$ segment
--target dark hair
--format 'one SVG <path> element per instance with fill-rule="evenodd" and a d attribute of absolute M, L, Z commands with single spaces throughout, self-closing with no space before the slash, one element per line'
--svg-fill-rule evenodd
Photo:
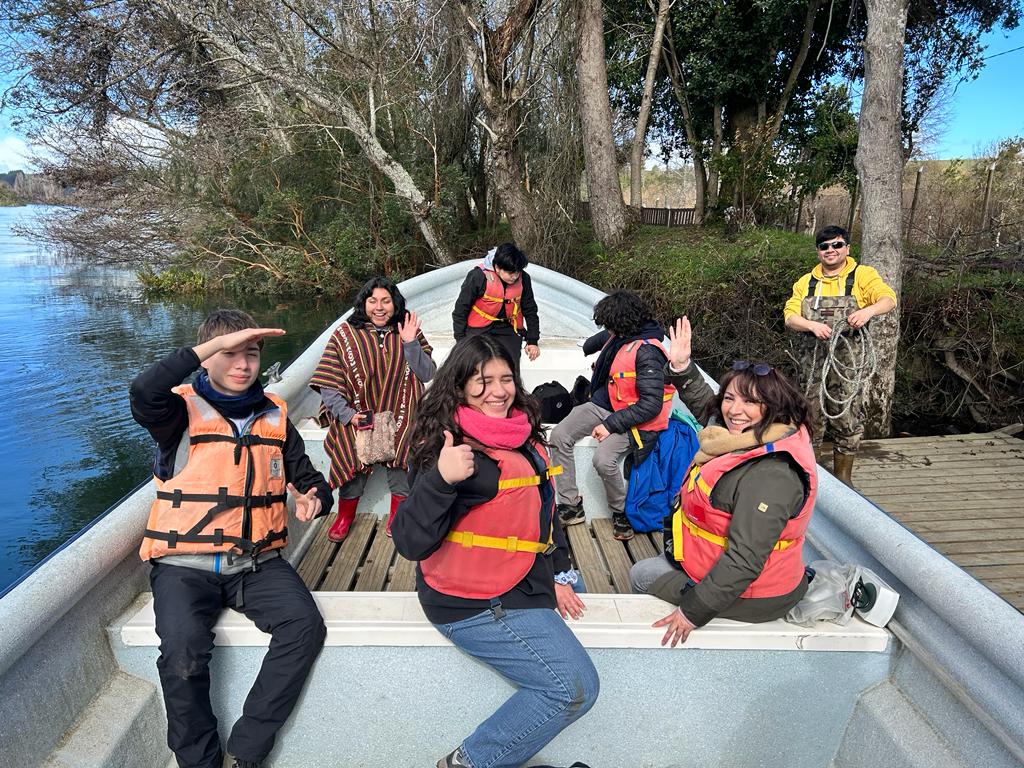
<path fill-rule="evenodd" d="M 387 324 L 393 326 L 405 321 L 406 311 L 405 299 L 396 284 L 392 281 L 384 277 L 378 276 L 367 281 L 360 289 L 354 301 L 352 313 L 347 322 L 353 326 L 358 327 L 371 322 L 365 311 L 365 304 L 375 289 L 382 288 L 388 291 L 392 297 L 394 312 Z"/>
<path fill-rule="evenodd" d="M 764 407 L 763 419 L 753 427 L 755 437 L 760 442 L 768 428 L 773 424 L 780 423 L 806 427 L 809 434 L 813 434 L 809 403 L 806 398 L 790 381 L 775 368 L 771 368 L 767 374 L 758 376 L 751 367 L 740 371 L 729 369 L 721 379 L 719 391 L 705 413 L 705 424 L 713 417 L 721 417 L 723 403 L 726 390 L 730 383 L 735 382 L 737 391 L 746 399 L 761 402 Z"/>
<path fill-rule="evenodd" d="M 509 272 L 521 272 L 528 264 L 528 257 L 518 248 L 514 242 L 505 242 L 498 246 L 492 262 L 493 266 Z"/>
<path fill-rule="evenodd" d="M 654 321 L 653 315 L 647 304 L 635 293 L 625 290 L 618 290 L 609 294 L 598 302 L 594 308 L 593 319 L 596 324 L 603 327 L 617 336 L 631 336 L 640 332 L 645 326 Z"/>
<path fill-rule="evenodd" d="M 817 245 L 828 240 L 832 240 L 833 238 L 840 237 L 849 245 L 850 237 L 847 230 L 837 225 L 829 225 L 817 231 L 815 238 L 815 244 Z"/>
<path fill-rule="evenodd" d="M 197 329 L 197 342 L 201 344 L 222 335 L 251 328 L 256 328 L 260 327 L 251 315 L 243 311 L 231 309 L 218 309 L 207 317 Z M 259 339 L 258 344 L 261 350 L 263 347 L 263 339 Z"/>
<path fill-rule="evenodd" d="M 532 428 L 531 438 L 539 442 L 544 442 L 539 405 L 533 396 L 524 390 L 520 376 L 507 349 L 487 335 L 477 335 L 464 338 L 457 344 L 437 371 L 429 388 L 418 405 L 411 438 L 410 465 L 421 471 L 435 464 L 444 439 L 443 430 L 449 430 L 457 442 L 464 436 L 455 420 L 456 407 L 464 404 L 463 392 L 469 380 L 491 360 L 500 359 L 507 363 L 513 374 L 516 392 L 512 406 L 526 413 Z"/>

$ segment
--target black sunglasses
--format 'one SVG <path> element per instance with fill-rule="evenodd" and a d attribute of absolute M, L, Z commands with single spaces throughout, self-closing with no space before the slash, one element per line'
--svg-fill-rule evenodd
<path fill-rule="evenodd" d="M 819 251 L 825 251 L 830 249 L 839 250 L 847 245 L 846 241 L 838 240 L 839 241 L 825 242 L 820 243 L 816 246 Z"/>
<path fill-rule="evenodd" d="M 764 376 L 771 372 L 772 366 L 766 363 L 754 363 L 744 360 L 735 360 L 732 364 L 731 369 L 738 372 L 750 369 L 756 376 Z"/>

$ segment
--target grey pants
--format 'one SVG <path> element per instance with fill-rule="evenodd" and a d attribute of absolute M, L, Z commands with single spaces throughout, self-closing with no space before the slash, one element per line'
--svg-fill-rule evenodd
<path fill-rule="evenodd" d="M 580 496 L 577 485 L 573 448 L 578 440 L 591 434 L 592 430 L 612 413 L 592 403 L 585 403 L 574 408 L 567 417 L 553 429 L 550 439 L 551 456 L 554 464 L 563 466 L 563 473 L 554 477 L 558 504 L 576 504 Z M 621 514 L 624 510 L 626 487 L 619 461 L 630 451 L 630 435 L 613 433 L 599 443 L 593 458 L 593 465 L 603 482 L 610 511 Z"/>
<path fill-rule="evenodd" d="M 678 574 L 684 584 L 687 576 L 681 571 L 670 564 L 662 553 L 654 557 L 637 561 L 630 569 L 630 579 L 632 592 L 641 594 L 646 593 L 657 580 L 667 574 Z"/>
<path fill-rule="evenodd" d="M 405 497 L 409 495 L 408 475 L 406 470 L 399 467 L 385 467 L 381 465 L 374 465 L 374 468 L 382 468 L 386 470 L 389 488 L 392 494 Z M 362 496 L 367 482 L 374 470 L 356 475 L 339 489 L 339 499 L 354 499 Z"/>

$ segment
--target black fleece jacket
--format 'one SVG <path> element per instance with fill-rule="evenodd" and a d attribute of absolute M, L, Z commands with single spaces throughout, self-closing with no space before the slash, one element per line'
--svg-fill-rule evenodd
<path fill-rule="evenodd" d="M 666 357 L 658 347 L 652 344 L 644 344 L 637 350 L 636 363 L 636 382 L 638 401 L 633 405 L 613 413 L 602 422 L 611 433 L 626 433 L 632 428 L 657 416 L 662 409 L 665 383 L 664 367 L 666 363 Z M 604 346 L 610 337 L 607 331 L 602 331 L 584 342 L 584 353 L 589 354 L 604 345 L 603 350 L 597 360 L 591 382 L 591 399 L 593 403 L 607 410 L 612 410 L 608 392 L 608 379 L 611 365 L 615 355 L 621 347 L 633 341 L 645 339 L 654 339 L 661 341 L 664 337 L 664 330 L 655 323 L 651 323 L 638 333 L 627 337 L 612 337 L 610 343 Z"/>
<path fill-rule="evenodd" d="M 186 402 L 171 390 L 200 367 L 200 360 L 191 347 L 181 347 L 148 368 L 133 380 L 130 387 L 130 402 L 133 418 L 152 435 L 157 444 L 157 454 L 154 465 L 154 475 L 163 480 L 170 478 L 179 442 L 188 425 L 188 416 Z M 286 426 L 286 437 L 283 452 L 285 478 L 303 493 L 316 486 L 321 505 L 320 516 L 326 515 L 334 505 L 330 486 L 321 473 L 314 468 L 305 452 L 304 441 L 289 420 Z M 264 404 L 271 404 L 268 398 Z"/>
<path fill-rule="evenodd" d="M 482 329 L 469 329 L 468 324 L 468 317 L 476 300 L 483 296 L 486 288 L 486 276 L 481 268 L 475 267 L 466 275 L 452 313 L 454 338 L 460 340 L 470 332 L 505 332 L 514 334 L 515 332 L 507 322 L 493 323 Z M 538 344 L 540 335 L 538 309 L 532 288 L 531 279 L 527 272 L 521 272 L 522 292 L 520 306 L 525 323 L 525 338 L 527 344 Z M 498 312 L 499 317 L 505 317 L 504 305 Z"/>
<path fill-rule="evenodd" d="M 410 494 L 400 505 L 392 526 L 393 539 L 398 552 L 409 560 L 422 561 L 437 550 L 450 530 L 474 507 L 493 499 L 498 493 L 499 467 L 485 452 L 474 450 L 475 471 L 472 477 L 450 486 L 435 466 L 420 473 L 413 469 L 410 474 Z M 552 531 L 555 550 L 551 555 L 538 554 L 531 569 L 519 583 L 499 598 L 504 608 L 539 608 L 554 609 L 556 605 L 553 575 L 571 569 L 564 531 L 556 519 Z M 423 580 L 421 568 L 417 564 L 417 593 L 427 619 L 436 624 L 452 623 L 474 616 L 489 608 L 489 601 L 460 598 L 436 591 Z M 546 532 L 551 524 L 554 496 L 550 481 L 537 486 L 541 497 L 541 530 Z M 524 446 L 520 450 L 540 472 L 543 466 L 540 456 Z"/>

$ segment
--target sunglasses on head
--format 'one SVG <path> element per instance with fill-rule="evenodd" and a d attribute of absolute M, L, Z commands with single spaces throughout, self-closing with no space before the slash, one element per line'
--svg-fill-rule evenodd
<path fill-rule="evenodd" d="M 839 250 L 847 245 L 846 241 L 840 240 L 835 241 L 818 243 L 817 248 L 820 251 L 825 251 L 830 249 Z"/>
<path fill-rule="evenodd" d="M 740 371 L 751 370 L 755 376 L 765 376 L 773 369 L 768 363 L 754 363 L 744 360 L 734 360 L 731 369 L 738 372 Z"/>

